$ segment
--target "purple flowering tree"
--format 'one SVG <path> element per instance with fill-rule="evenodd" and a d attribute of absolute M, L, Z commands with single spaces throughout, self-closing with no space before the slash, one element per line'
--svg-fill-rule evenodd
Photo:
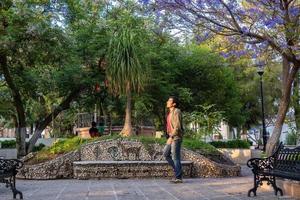
<path fill-rule="evenodd" d="M 282 65 L 283 69 L 282 74 L 282 94 L 274 130 L 267 144 L 267 154 L 270 155 L 279 140 L 283 124 L 290 102 L 292 84 L 299 69 L 300 65 L 300 2 L 297 0 L 248 0 L 244 1 L 236 0 L 144 0 L 142 3 L 153 6 L 155 12 L 162 16 L 170 16 L 167 21 L 173 28 L 189 30 L 195 35 L 197 40 L 202 41 L 207 39 L 215 35 L 221 35 L 227 38 L 232 44 L 243 44 L 244 48 L 255 59 L 270 51 L 282 60 Z M 236 52 L 238 55 L 242 52 Z"/>

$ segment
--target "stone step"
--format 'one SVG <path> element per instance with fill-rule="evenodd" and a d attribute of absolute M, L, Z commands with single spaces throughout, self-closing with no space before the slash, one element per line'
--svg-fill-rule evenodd
<path fill-rule="evenodd" d="M 166 177 L 173 177 L 174 175 L 172 168 L 168 165 L 167 161 L 77 161 L 73 163 L 73 168 L 74 178 L 81 179 L 90 179 L 113 178 L 143 178 Z M 192 172 L 192 168 L 193 162 L 191 161 L 182 161 L 183 173 L 184 177 L 191 177 Z"/>

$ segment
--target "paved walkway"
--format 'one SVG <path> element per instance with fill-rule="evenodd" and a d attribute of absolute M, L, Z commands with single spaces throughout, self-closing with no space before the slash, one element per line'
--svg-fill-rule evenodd
<path fill-rule="evenodd" d="M 253 183 L 253 180 L 249 170 L 243 167 L 243 177 L 227 178 L 201 178 L 185 179 L 183 184 L 172 184 L 166 179 L 116 179 L 94 180 L 77 180 L 73 179 L 65 180 L 51 180 L 47 181 L 25 180 L 17 180 L 17 188 L 23 192 L 24 198 L 26 200 L 242 200 L 247 199 L 256 200 L 267 199 L 265 200 L 281 199 L 292 200 L 292 198 L 286 196 L 280 197 L 276 197 L 271 189 L 272 188 L 261 188 L 258 190 L 257 197 L 247 198 L 247 192 Z M 4 187 L 4 184 L 0 184 L 0 200 L 8 200 L 12 199 L 12 193 L 8 189 Z"/>

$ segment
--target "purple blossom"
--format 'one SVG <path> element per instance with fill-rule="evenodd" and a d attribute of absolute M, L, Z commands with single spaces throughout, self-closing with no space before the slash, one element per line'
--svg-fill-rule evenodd
<path fill-rule="evenodd" d="M 248 27 L 243 26 L 241 29 L 243 33 L 243 34 L 247 34 L 249 32 Z"/>
<path fill-rule="evenodd" d="M 149 4 L 150 0 L 139 0 L 139 2 L 145 5 Z"/>
<path fill-rule="evenodd" d="M 274 44 L 278 45 L 281 49 L 279 51 L 289 48 L 286 43 L 284 26 L 286 22 L 282 17 L 285 14 L 286 10 L 281 7 L 281 0 L 249 0 L 245 1 L 235 0 L 166 0 L 139 0 L 145 3 L 154 2 L 158 6 L 156 10 L 162 10 L 167 11 L 175 17 L 171 17 L 173 27 L 180 26 L 185 28 L 190 31 L 197 30 L 197 25 L 200 24 L 205 31 L 200 35 L 195 36 L 196 42 L 201 42 L 205 40 L 211 35 L 206 32 L 226 35 L 230 43 L 234 45 L 245 41 L 250 43 L 262 40 L 267 34 Z M 261 42 L 263 43 L 249 45 L 245 45 L 245 50 L 223 53 L 224 57 L 233 56 L 241 56 L 245 55 L 246 51 L 253 57 L 256 57 L 270 47 L 269 42 Z M 289 6 L 289 13 L 292 18 L 299 16 L 300 10 L 299 3 Z M 236 21 L 232 19 L 228 10 L 226 9 L 230 9 Z M 271 45 L 271 48 L 278 50 L 278 49 Z M 238 26 L 234 25 L 237 21 Z M 223 6 L 225 2 L 227 6 Z M 299 23 L 295 26 L 299 27 Z M 241 26 L 241 30 L 237 29 Z"/>
<path fill-rule="evenodd" d="M 200 44 L 201 43 L 205 41 L 209 38 L 210 38 L 211 34 L 208 32 L 207 32 L 202 35 L 198 35 L 198 33 L 195 37 L 196 42 Z"/>
<path fill-rule="evenodd" d="M 231 56 L 230 52 L 221 52 L 220 55 L 225 58 L 229 58 Z"/>
<path fill-rule="evenodd" d="M 270 19 L 268 19 L 265 23 L 265 24 L 269 29 L 273 28 L 277 25 L 282 25 L 284 22 L 282 18 L 278 16 L 277 16 L 275 17 L 274 17 Z"/>
<path fill-rule="evenodd" d="M 236 54 L 233 54 L 237 57 L 241 57 L 246 55 L 247 53 L 247 51 L 245 50 L 241 50 L 233 52 Z"/>
<path fill-rule="evenodd" d="M 289 14 L 293 17 L 299 16 L 300 14 L 300 8 L 298 7 L 293 7 L 289 9 Z"/>
<path fill-rule="evenodd" d="M 259 44 L 257 44 L 258 48 L 265 49 L 269 46 L 269 42 L 267 41 L 265 41 Z"/>
<path fill-rule="evenodd" d="M 291 49 L 295 51 L 299 51 L 300 53 L 300 46 L 291 46 Z"/>
<path fill-rule="evenodd" d="M 253 54 L 250 56 L 254 59 L 255 59 L 259 56 L 257 54 Z"/>
<path fill-rule="evenodd" d="M 278 45 L 283 49 L 288 49 L 289 47 L 289 46 L 285 40 L 283 38 L 282 40 L 278 40 Z"/>

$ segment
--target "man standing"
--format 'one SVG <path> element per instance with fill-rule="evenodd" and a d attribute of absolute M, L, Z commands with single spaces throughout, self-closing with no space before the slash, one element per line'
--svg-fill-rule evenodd
<path fill-rule="evenodd" d="M 182 139 L 183 134 L 182 117 L 180 109 L 177 108 L 179 104 L 178 99 L 174 96 L 170 96 L 166 104 L 167 108 L 168 108 L 169 112 L 167 116 L 167 132 L 168 138 L 163 153 L 166 159 L 173 169 L 175 174 L 175 179 L 171 180 L 171 182 L 176 183 L 182 183 L 182 174 L 181 155 L 180 155 Z"/>

